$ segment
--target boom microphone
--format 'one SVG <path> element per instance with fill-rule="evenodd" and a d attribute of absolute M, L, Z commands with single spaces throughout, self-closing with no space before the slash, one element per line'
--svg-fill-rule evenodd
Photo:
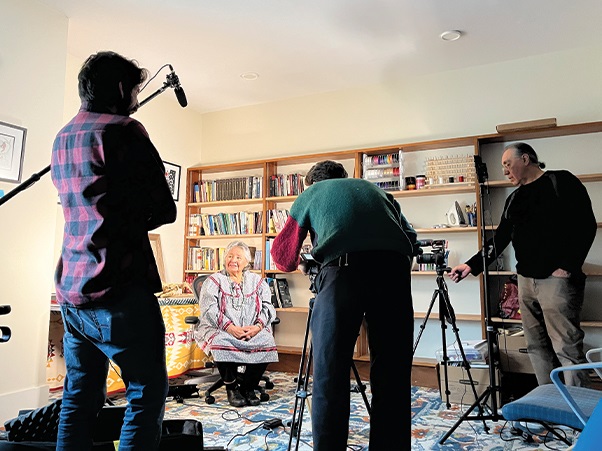
<path fill-rule="evenodd" d="M 176 97 L 181 107 L 186 107 L 188 103 L 183 89 L 180 84 L 179 78 L 175 73 L 172 66 L 168 64 L 171 73 L 167 75 L 167 79 L 170 84 L 174 89 Z"/>

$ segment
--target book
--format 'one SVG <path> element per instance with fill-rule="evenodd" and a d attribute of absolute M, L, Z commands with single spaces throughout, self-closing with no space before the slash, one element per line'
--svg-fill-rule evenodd
<path fill-rule="evenodd" d="M 293 307 L 292 300 L 290 294 L 289 287 L 287 279 L 281 278 L 277 278 L 279 279 L 275 279 L 275 290 L 277 298 L 279 303 L 282 308 L 286 308 Z"/>
<path fill-rule="evenodd" d="M 270 289 L 271 295 L 271 301 L 274 308 L 278 308 L 280 307 L 277 295 L 276 296 L 275 279 L 273 278 L 267 278 L 266 280 Z"/>

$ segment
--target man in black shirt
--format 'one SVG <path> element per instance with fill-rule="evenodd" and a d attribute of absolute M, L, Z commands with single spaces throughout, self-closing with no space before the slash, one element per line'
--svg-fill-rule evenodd
<path fill-rule="evenodd" d="M 550 372 L 556 367 L 586 362 L 583 347 L 584 332 L 579 325 L 584 298 L 585 275 L 581 269 L 595 236 L 597 226 L 589 196 L 583 184 L 569 170 L 543 171 L 545 164 L 539 161 L 536 153 L 530 145 L 523 143 L 514 143 L 506 147 L 502 157 L 504 174 L 516 188 L 506 200 L 501 220 L 494 237 L 486 243 L 486 260 L 489 265 L 512 241 L 517 263 L 520 311 L 529 354 L 539 385 L 551 383 Z M 450 278 L 457 283 L 470 273 L 476 276 L 484 270 L 480 251 L 465 263 L 452 268 Z M 565 381 L 568 385 L 587 386 L 589 382 L 587 372 L 564 372 Z M 569 224 L 566 219 L 570 217 L 575 219 Z"/>

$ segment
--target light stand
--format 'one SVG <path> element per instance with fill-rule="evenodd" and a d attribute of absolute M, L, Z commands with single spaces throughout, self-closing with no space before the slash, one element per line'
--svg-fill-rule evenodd
<path fill-rule="evenodd" d="M 48 166 L 33 175 L 3 196 L 0 199 L 0 206 L 7 202 L 12 198 L 22 191 L 28 188 L 38 181 L 39 181 L 41 177 L 50 171 L 51 167 L 49 164 Z M 161 88 L 160 88 L 148 97 L 139 103 L 139 108 L 151 100 L 169 88 L 175 88 L 179 87 L 178 77 L 171 73 L 167 75 L 167 79 L 164 83 Z"/>
<path fill-rule="evenodd" d="M 474 155 L 477 176 L 480 188 L 479 204 L 479 210 L 481 233 L 481 253 L 483 269 L 484 309 L 485 318 L 486 338 L 488 350 L 489 362 L 489 385 L 470 407 L 444 436 L 439 443 L 443 444 L 446 440 L 464 420 L 482 420 L 485 425 L 485 420 L 499 421 L 502 417 L 498 413 L 498 395 L 501 389 L 497 383 L 497 375 L 496 370 L 498 366 L 497 353 L 497 334 L 491 320 L 488 285 L 488 269 L 487 260 L 485 223 L 484 212 L 484 193 L 488 177 L 486 165 L 481 160 L 480 156 Z M 489 398 L 491 402 L 490 414 L 485 416 L 482 412 L 484 407 L 487 403 Z M 470 414 L 477 406 L 481 414 L 470 416 Z M 485 426 L 485 432 L 489 432 L 489 428 Z"/>

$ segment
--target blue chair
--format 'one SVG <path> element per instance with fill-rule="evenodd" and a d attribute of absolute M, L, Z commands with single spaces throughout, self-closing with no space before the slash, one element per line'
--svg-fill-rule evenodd
<path fill-rule="evenodd" d="M 600 439 L 602 435 L 602 399 L 597 405 L 578 438 L 572 451 L 590 451 L 599 449 L 600 445 Z"/>
<path fill-rule="evenodd" d="M 515 401 L 508 403 L 502 407 L 502 416 L 509 421 L 522 421 L 539 423 L 556 437 L 568 445 L 571 445 L 570 441 L 554 429 L 554 425 L 566 426 L 577 431 L 583 431 L 592 417 L 602 398 L 602 392 L 591 388 L 567 386 L 563 383 L 560 377 L 561 373 L 568 371 L 594 369 L 598 374 L 602 367 L 602 362 L 591 362 L 594 355 L 601 355 L 602 348 L 591 349 L 587 354 L 588 363 L 561 367 L 555 369 L 550 373 L 553 384 L 540 385 L 524 396 Z M 596 421 L 602 422 L 602 408 L 599 408 L 596 414 Z"/>

